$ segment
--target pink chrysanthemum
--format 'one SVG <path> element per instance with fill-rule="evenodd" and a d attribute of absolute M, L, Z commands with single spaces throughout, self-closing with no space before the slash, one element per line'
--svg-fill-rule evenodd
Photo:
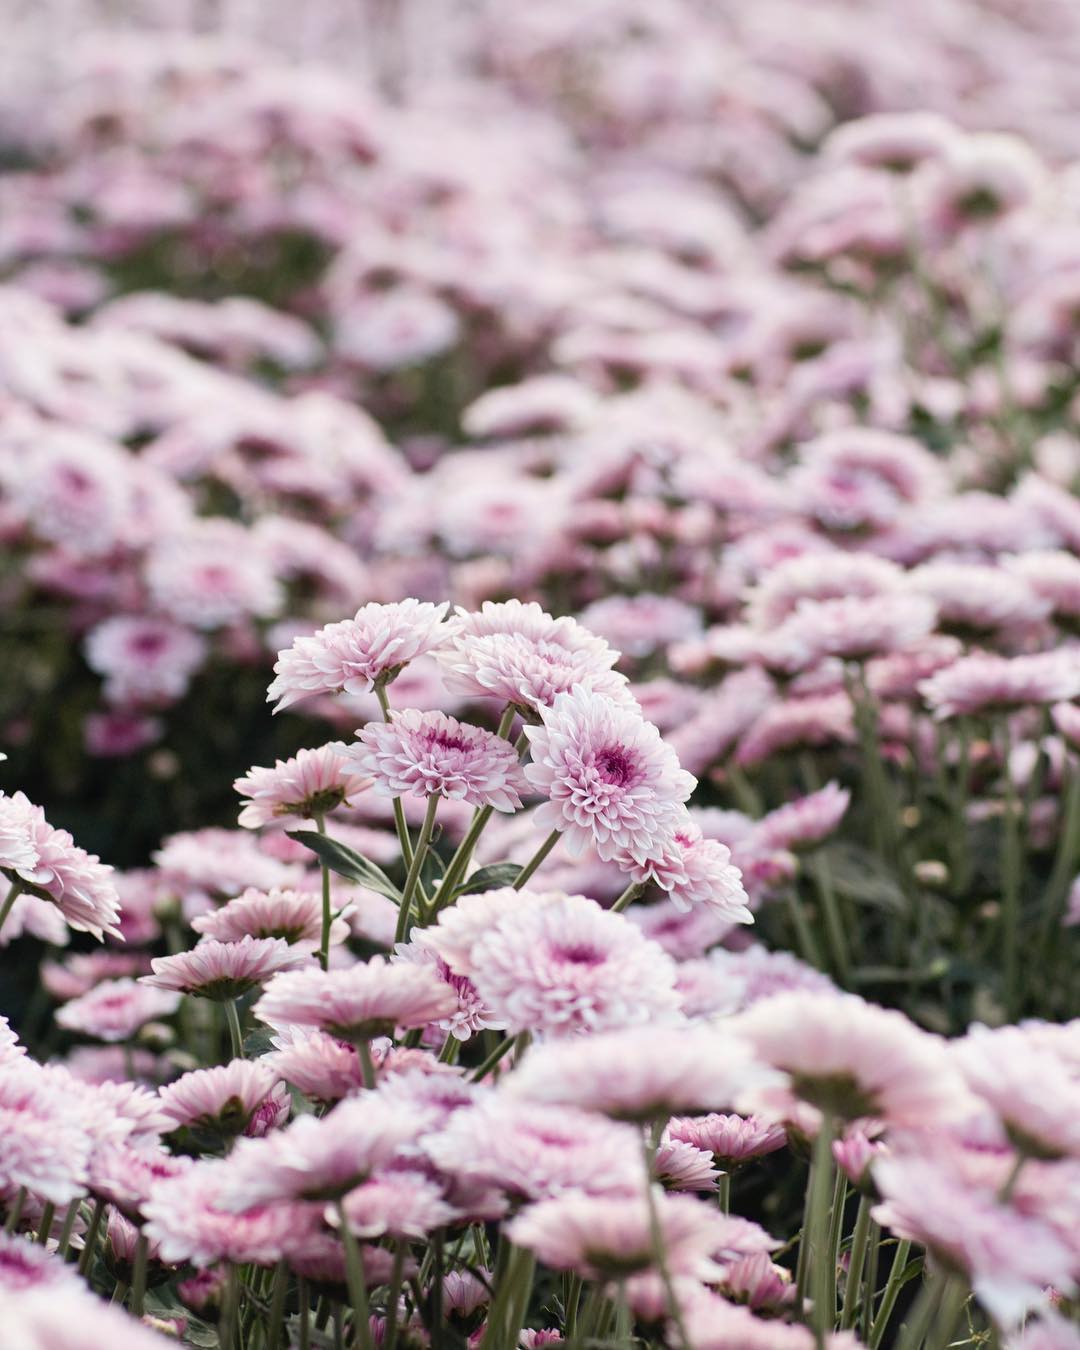
<path fill-rule="evenodd" d="M 551 707 L 541 710 L 542 726 L 526 728 L 533 758 L 524 771 L 531 786 L 547 798 L 534 815 L 539 829 L 560 831 L 572 856 L 579 856 L 590 843 L 604 861 L 623 853 L 639 865 L 658 853 L 677 825 L 681 807 L 695 786 L 694 778 L 680 768 L 674 752 L 661 739 L 658 730 L 634 711 L 584 687 L 556 696 Z"/>
<path fill-rule="evenodd" d="M 244 831 L 212 828 L 170 835 L 152 856 L 163 882 L 180 891 L 199 891 L 211 895 L 237 895 L 247 887 L 266 889 L 295 885 L 303 875 L 303 867 L 298 863 L 286 863 L 264 851 L 259 840 Z"/>
<path fill-rule="evenodd" d="M 206 658 L 206 644 L 202 638 L 187 628 L 168 620 L 150 616 L 116 615 L 106 619 L 91 630 L 86 639 L 86 660 L 91 669 L 105 677 L 104 695 L 110 703 L 121 706 L 162 704 L 176 701 L 186 692 L 192 676 Z"/>
<path fill-rule="evenodd" d="M 205 631 L 239 623 L 251 617 L 269 618 L 280 611 L 284 596 L 267 551 L 259 546 L 251 532 L 235 521 L 220 517 L 200 518 L 152 543 L 145 563 L 144 576 L 155 607 L 180 622 Z"/>
<path fill-rule="evenodd" d="M 386 1172 L 363 1182 L 344 1197 L 343 1206 L 349 1230 L 359 1237 L 370 1239 L 386 1236 L 421 1238 L 455 1218 L 455 1211 L 445 1200 L 440 1186 L 419 1172 L 402 1170 Z M 333 1220 L 337 1217 L 330 1211 L 329 1217 Z"/>
<path fill-rule="evenodd" d="M 370 786 L 370 779 L 352 772 L 342 753 L 347 748 L 343 743 L 333 742 L 314 749 L 303 749 L 290 759 L 277 761 L 273 767 L 254 767 L 234 782 L 234 788 L 245 799 L 237 822 L 245 828 L 256 829 L 269 824 L 316 819 L 351 801 Z"/>
<path fill-rule="evenodd" d="M 1035 623 L 1049 615 L 1050 606 L 1020 574 L 997 567 L 967 562 L 934 561 L 915 568 L 908 576 L 908 585 L 918 594 L 929 597 L 937 605 L 940 630 L 967 640 L 991 637 L 1000 632 Z"/>
<path fill-rule="evenodd" d="M 412 942 L 436 953 L 448 966 L 454 974 L 472 978 L 476 971 L 476 963 L 473 956 L 474 949 L 485 935 L 511 913 L 528 910 L 544 904 L 556 903 L 564 897 L 562 892 L 543 892 L 505 887 L 488 891 L 466 894 L 458 898 L 455 904 L 440 913 L 437 923 L 427 928 L 413 930 Z"/>
<path fill-rule="evenodd" d="M 835 831 L 844 817 L 850 802 L 850 792 L 831 781 L 818 791 L 796 799 L 769 813 L 760 822 L 756 831 L 756 838 L 770 847 L 792 849 L 815 845 Z"/>
<path fill-rule="evenodd" d="M 291 1245 L 301 1242 L 306 1234 L 316 1234 L 319 1224 L 319 1206 L 299 1204 L 252 1205 L 237 1213 L 221 1206 L 226 1184 L 233 1177 L 233 1160 L 203 1161 L 172 1178 L 159 1182 L 144 1206 L 146 1236 L 157 1243 L 163 1260 L 173 1263 L 188 1261 L 200 1268 L 224 1261 L 270 1265 L 280 1259 Z"/>
<path fill-rule="evenodd" d="M 732 1031 L 750 1043 L 765 1062 L 790 1076 L 787 1087 L 770 1087 L 750 1099 L 767 1113 L 790 1119 L 801 1102 L 840 1118 L 879 1117 L 893 1125 L 927 1126 L 956 1120 L 970 1110 L 971 1100 L 942 1040 L 922 1030 L 901 1013 L 871 1005 L 852 995 L 794 992 L 763 1000 L 735 1018 Z"/>
<path fill-rule="evenodd" d="M 678 961 L 696 958 L 723 940 L 735 925 L 724 919 L 717 911 L 701 906 L 689 910 L 681 909 L 666 898 L 654 903 L 632 905 L 625 911 L 627 919 L 636 924 L 644 934 L 659 945 Z"/>
<path fill-rule="evenodd" d="M 161 989 L 148 988 L 127 977 L 101 982 L 85 993 L 67 1003 L 56 1012 L 56 1022 L 69 1030 L 109 1042 L 129 1040 L 145 1022 L 172 1015 L 180 1004 L 180 995 Z"/>
<path fill-rule="evenodd" d="M 195 916 L 192 920 L 192 928 L 204 937 L 223 942 L 237 942 L 248 936 L 257 939 L 280 938 L 292 945 L 300 943 L 318 943 L 321 935 L 321 897 L 315 892 L 280 889 L 265 891 L 250 888 L 217 910 Z M 334 945 L 345 942 L 350 933 L 349 917 L 353 909 L 347 905 L 331 923 L 330 942 Z"/>
<path fill-rule="evenodd" d="M 11 796 L 0 793 L 0 868 L 7 873 L 32 872 L 38 858 L 38 852 L 32 838 L 36 809 L 20 791 Z"/>
<path fill-rule="evenodd" d="M 222 1181 L 217 1201 L 220 1208 L 240 1212 L 262 1203 L 278 1204 L 298 1200 L 325 1200 L 341 1197 L 389 1161 L 401 1146 L 416 1138 L 430 1122 L 431 1117 L 421 1111 L 409 1111 L 371 1092 L 339 1104 L 325 1117 L 301 1115 L 286 1128 L 261 1138 L 240 1140 L 229 1159 L 229 1173 Z"/>
<path fill-rule="evenodd" d="M 77 1284 L 73 1268 L 57 1258 L 42 1246 L 24 1237 L 0 1233 L 0 1290 L 7 1296 L 29 1290 L 61 1284 Z"/>
<path fill-rule="evenodd" d="M 219 942 L 208 938 L 189 951 L 152 960 L 152 975 L 142 977 L 142 982 L 159 988 L 179 991 L 218 1001 L 236 998 L 269 980 L 271 976 L 284 971 L 292 971 L 310 961 L 310 952 L 292 947 L 282 939 L 274 938 L 257 939 L 246 936 L 237 942 Z"/>
<path fill-rule="evenodd" d="M 55 1204 L 65 1204 L 84 1192 L 91 1149 L 91 1137 L 75 1116 L 77 1108 L 61 1079 L 51 1076 L 27 1058 L 12 1055 L 0 1062 L 0 1179 L 0 1189 L 13 1193 L 22 1185 Z"/>
<path fill-rule="evenodd" d="M 850 743 L 854 738 L 854 731 L 851 700 L 842 692 L 786 699 L 767 707 L 739 740 L 735 758 L 740 766 L 755 765 L 781 751 L 839 743 Z"/>
<path fill-rule="evenodd" d="M 56 1000 L 64 1001 L 80 997 L 104 981 L 146 973 L 149 968 L 149 957 L 143 953 L 102 949 L 87 953 L 75 953 L 60 961 L 43 961 L 40 970 L 41 983 Z"/>
<path fill-rule="evenodd" d="M 632 1025 L 672 1016 L 677 1008 L 674 962 L 622 917 L 603 910 L 596 902 L 581 896 L 567 896 L 552 902 L 517 910 L 500 921 L 474 948 L 471 959 L 474 983 L 482 1000 L 514 1032 L 528 1030 L 545 1035 L 560 1036 Z"/>
<path fill-rule="evenodd" d="M 1043 1158 L 1080 1157 L 1080 1056 L 1074 1048 L 1080 1041 L 1080 1027 L 1072 1023 L 1073 1059 L 1056 1051 L 1055 1040 L 1039 1037 L 1040 1023 L 991 1029 L 975 1025 L 963 1039 L 952 1043 L 952 1053 L 970 1089 L 996 1111 L 1014 1144 L 1025 1154 Z M 1053 1030 L 1069 1034 L 1065 1027 Z"/>
<path fill-rule="evenodd" d="M 637 1027 L 534 1046 L 508 1079 L 506 1090 L 511 1097 L 603 1112 L 619 1119 L 652 1120 L 678 1112 L 700 1112 L 738 1108 L 752 1086 L 757 1091 L 784 1083 L 782 1077 L 761 1064 L 745 1041 L 726 1029 L 694 1025 Z"/>
<path fill-rule="evenodd" d="M 452 989 L 457 999 L 457 1009 L 450 1016 L 441 1018 L 432 1025 L 444 1034 L 451 1034 L 456 1040 L 464 1041 L 484 1030 L 501 1030 L 506 1028 L 506 1022 L 492 1011 L 480 996 L 472 980 L 465 976 L 455 974 L 448 965 L 432 948 L 414 943 L 398 944 L 393 960 L 402 960 L 428 966 Z"/>
<path fill-rule="evenodd" d="M 624 678 L 611 672 L 619 654 L 571 617 L 552 618 L 535 603 L 512 600 L 500 603 L 486 602 L 478 613 L 457 609 L 450 642 L 439 655 L 449 690 L 470 697 L 493 697 L 532 713 L 553 703 L 555 696 L 592 677 L 606 690 L 624 687 Z"/>
<path fill-rule="evenodd" d="M 560 1270 L 570 1269 L 587 1279 L 621 1279 L 653 1268 L 655 1256 L 648 1205 L 644 1196 L 593 1196 L 572 1192 L 532 1204 L 506 1226 L 507 1237 L 516 1244 L 534 1252 L 545 1265 Z M 721 1244 L 720 1236 L 727 1219 L 714 1208 L 686 1196 L 670 1196 L 658 1190 L 654 1200 L 669 1274 L 714 1282 L 723 1272 L 711 1258 Z"/>
<path fill-rule="evenodd" d="M 657 1146 L 655 1162 L 655 1178 L 668 1190 L 676 1191 L 715 1192 L 718 1172 L 709 1153 L 683 1141 L 675 1140 L 665 1136 Z"/>
<path fill-rule="evenodd" d="M 440 1018 L 451 1016 L 457 1007 L 457 997 L 432 969 L 406 963 L 389 964 L 384 958 L 374 958 L 367 963 L 325 972 L 316 968 L 288 973 L 273 980 L 253 1009 L 258 1018 L 279 1030 L 288 1026 L 309 1026 L 350 1041 L 367 1041 L 378 1035 L 391 1034 L 396 1027 L 421 1027 Z"/>
<path fill-rule="evenodd" d="M 267 1133 L 263 1125 L 268 1114 L 272 1116 L 274 1125 L 283 1124 L 289 1113 L 289 1100 L 277 1073 L 264 1059 L 258 1061 L 234 1060 L 225 1065 L 191 1071 L 158 1091 L 162 1109 L 176 1126 L 196 1126 L 226 1135 Z M 269 1101 L 270 1112 L 263 1109 Z"/>
<path fill-rule="evenodd" d="M 642 1187 L 641 1143 L 633 1127 L 564 1106 L 541 1105 L 498 1097 L 454 1113 L 445 1127 L 423 1139 L 423 1148 L 443 1172 L 492 1184 L 513 1198 L 535 1200 L 572 1190 L 598 1194 L 619 1192 L 634 1193 Z"/>
<path fill-rule="evenodd" d="M 962 658 L 919 684 L 919 691 L 937 720 L 992 711 L 1008 711 L 1031 704 L 1050 704 L 1069 701 L 1080 695 L 1080 657 L 1074 652 L 1064 650 L 1012 657 L 1007 657 L 978 653 Z"/>
<path fill-rule="evenodd" d="M 673 1139 L 688 1143 L 710 1154 L 723 1171 L 730 1171 L 752 1160 L 768 1155 L 787 1144 L 786 1132 L 780 1124 L 766 1117 L 711 1113 L 701 1117 L 675 1117 L 668 1123 L 667 1134 Z"/>
<path fill-rule="evenodd" d="M 25 861 L 16 865 L 0 863 L 11 881 L 17 880 L 34 895 L 55 905 L 71 928 L 90 933 L 101 941 L 105 933 L 123 940 L 117 925 L 119 917 L 119 899 L 112 877 L 113 869 L 76 845 L 70 833 L 49 825 L 41 808 L 33 805 L 20 791 L 9 797 L 0 797 L 0 818 L 7 823 L 8 829 L 23 830 L 33 862 Z"/>
<path fill-rule="evenodd" d="M 773 995 L 797 990 L 824 993 L 834 992 L 836 988 L 828 976 L 789 952 L 781 950 L 771 951 L 761 944 L 753 943 L 738 951 L 730 951 L 720 946 L 709 953 L 704 963 L 711 968 L 716 984 L 721 987 L 720 997 L 734 996 L 736 1009 L 742 1010 Z"/>
<path fill-rule="evenodd" d="M 352 619 L 330 624 L 309 637 L 298 637 L 292 647 L 280 653 L 275 667 L 276 677 L 268 688 L 267 701 L 276 701 L 275 713 L 311 695 L 339 692 L 361 694 L 393 679 L 396 673 L 413 658 L 436 649 L 449 637 L 449 628 L 442 623 L 449 606 L 408 599 L 392 604 L 371 603 L 360 608 Z"/>
<path fill-rule="evenodd" d="M 922 596 L 899 593 L 889 593 L 870 597 L 847 597 L 820 601 L 802 600 L 792 615 L 762 640 L 762 653 L 769 667 L 792 674 L 816 665 L 828 656 L 848 660 L 865 660 L 901 650 L 926 637 L 934 627 L 937 612 L 933 602 Z"/>
<path fill-rule="evenodd" d="M 1008 571 L 1023 578 L 1036 594 L 1051 607 L 1055 620 L 1068 629 L 1075 630 L 1080 623 L 1080 558 L 1064 550 L 1051 551 L 1036 551 L 1004 559 L 1003 564 Z"/>
<path fill-rule="evenodd" d="M 306 1095 L 320 1102 L 333 1102 L 352 1094 L 363 1086 L 363 1070 L 355 1048 L 323 1032 L 299 1027 L 285 1027 L 271 1040 L 275 1048 L 263 1058 L 277 1074 Z"/>
<path fill-rule="evenodd" d="M 141 1218 L 143 1206 L 158 1184 L 186 1172 L 192 1164 L 189 1158 L 174 1156 L 158 1146 L 139 1145 L 120 1139 L 95 1148 L 89 1169 L 89 1188 L 92 1194 L 114 1205 L 132 1218 Z"/>
<path fill-rule="evenodd" d="M 639 866 L 631 859 L 617 855 L 614 860 L 633 879 L 640 882 L 653 881 L 667 892 L 673 907 L 684 912 L 699 906 L 709 907 L 728 923 L 750 923 L 754 922 L 740 870 L 732 865 L 730 848 L 717 840 L 705 838 L 700 829 L 688 816 L 684 816 L 669 840 L 647 864 Z"/>
<path fill-rule="evenodd" d="M 375 790 L 387 797 L 439 795 L 508 813 L 520 808 L 524 779 L 516 752 L 508 741 L 486 730 L 462 722 L 443 713 L 407 709 L 396 713 L 391 722 L 371 722 L 358 732 L 359 744 L 346 748 L 344 756 L 375 781 Z"/>

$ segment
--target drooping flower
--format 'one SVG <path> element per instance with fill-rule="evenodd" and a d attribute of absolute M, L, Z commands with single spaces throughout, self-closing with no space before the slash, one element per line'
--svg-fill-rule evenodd
<path fill-rule="evenodd" d="M 406 709 L 396 713 L 391 722 L 371 722 L 358 732 L 359 744 L 343 749 L 345 758 L 374 780 L 376 791 L 388 797 L 438 795 L 505 812 L 514 811 L 522 806 L 520 794 L 525 785 L 517 754 L 509 741 L 484 729 L 464 723 L 441 712 Z"/>
<path fill-rule="evenodd" d="M 392 604 L 369 604 L 360 608 L 352 619 L 330 624 L 314 634 L 297 638 L 292 647 L 280 653 L 275 667 L 276 677 L 268 689 L 267 700 L 276 702 L 276 713 L 311 695 L 339 692 L 359 694 L 392 680 L 398 671 L 416 657 L 437 649 L 450 635 L 443 622 L 448 606 L 408 599 Z"/>
<path fill-rule="evenodd" d="M 253 1008 L 256 1016 L 278 1030 L 289 1026 L 312 1027 L 349 1041 L 367 1041 L 379 1035 L 392 1034 L 395 1027 L 421 1027 L 440 1018 L 451 1016 L 457 1006 L 456 994 L 429 968 L 408 963 L 389 964 L 384 958 L 374 958 L 369 962 L 325 972 L 317 968 L 290 972 L 273 980 Z"/>
<path fill-rule="evenodd" d="M 291 947 L 281 938 L 253 938 L 246 936 L 236 942 L 221 942 L 211 939 L 204 940 L 189 951 L 166 957 L 155 958 L 152 962 L 152 974 L 141 978 L 142 983 L 218 1001 L 234 999 L 263 984 L 278 972 L 293 971 L 311 960 L 309 951 Z"/>
<path fill-rule="evenodd" d="M 302 749 L 289 759 L 277 761 L 273 768 L 255 767 L 234 783 L 235 790 L 245 798 L 239 817 L 239 824 L 246 828 L 256 829 L 272 823 L 318 819 L 342 805 L 347 805 L 370 785 L 370 780 L 352 771 L 342 753 L 346 748 L 343 743 L 335 742 L 313 749 Z"/>
<path fill-rule="evenodd" d="M 550 708 L 541 709 L 541 726 L 526 727 L 533 758 L 524 771 L 531 786 L 547 798 L 534 815 L 539 829 L 560 831 L 572 856 L 579 856 L 590 843 L 604 861 L 623 853 L 639 865 L 659 853 L 680 819 L 680 809 L 694 788 L 695 780 L 679 767 L 675 754 L 661 739 L 658 730 L 635 712 L 583 686 L 556 696 Z"/>
<path fill-rule="evenodd" d="M 179 994 L 160 989 L 147 988 L 129 977 L 99 983 L 85 993 L 68 1002 L 56 1012 L 56 1022 L 67 1029 L 109 1042 L 129 1040 L 144 1023 L 173 1014 L 181 1002 Z"/>
<path fill-rule="evenodd" d="M 605 912 L 597 903 L 582 896 L 566 896 L 551 902 L 512 911 L 481 938 L 471 953 L 472 977 L 481 998 L 513 1033 L 528 1030 L 544 1035 L 557 1036 L 644 1023 L 676 1014 L 675 965 L 665 953 L 620 916 Z"/>

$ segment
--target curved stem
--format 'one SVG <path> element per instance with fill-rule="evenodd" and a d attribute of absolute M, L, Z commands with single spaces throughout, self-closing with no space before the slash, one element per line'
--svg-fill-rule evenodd
<path fill-rule="evenodd" d="M 619 913 L 625 910 L 645 889 L 644 883 L 632 882 L 623 891 L 610 907 L 610 912 Z"/>
<path fill-rule="evenodd" d="M 840 1326 L 842 1330 L 852 1329 L 855 1322 L 871 1223 L 871 1203 L 867 1195 L 861 1195 L 859 1202 L 849 1259 L 847 1278 L 842 1306 Z"/>
<path fill-rule="evenodd" d="M 480 836 L 494 812 L 494 807 L 484 806 L 476 810 L 465 835 L 451 859 L 438 889 L 432 901 L 430 912 L 432 917 L 452 902 L 455 890 L 461 881 Z"/>
<path fill-rule="evenodd" d="M 476 1082 L 481 1081 L 515 1045 L 518 1038 L 514 1037 L 506 1037 L 499 1044 L 486 1058 L 474 1072 L 471 1081 Z"/>
<path fill-rule="evenodd" d="M 243 1041 L 238 1011 L 235 999 L 225 999 L 223 1003 L 226 1022 L 228 1027 L 232 1057 L 236 1059 L 243 1058 Z"/>
<path fill-rule="evenodd" d="M 404 863 L 407 868 L 412 864 L 412 848 L 403 806 L 399 797 L 393 797 L 392 804 L 395 826 Z M 393 716 L 384 684 L 376 683 L 375 690 L 384 721 L 391 722 Z"/>
<path fill-rule="evenodd" d="M 558 843 L 561 837 L 560 832 L 556 830 L 551 832 L 530 860 L 523 866 L 512 884 L 512 889 L 521 889 L 538 869 Z"/>
<path fill-rule="evenodd" d="M 105 1207 L 105 1202 L 98 1197 L 94 1202 L 94 1206 L 84 1240 L 84 1244 L 78 1267 L 79 1273 L 85 1277 L 90 1267 L 96 1247 Z"/>

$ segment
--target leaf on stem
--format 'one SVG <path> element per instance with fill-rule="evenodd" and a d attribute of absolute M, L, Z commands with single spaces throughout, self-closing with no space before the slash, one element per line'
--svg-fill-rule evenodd
<path fill-rule="evenodd" d="M 400 891 L 383 871 L 373 862 L 358 852 L 331 838 L 312 831 L 287 831 L 288 837 L 301 843 L 313 851 L 330 870 L 347 879 L 398 902 L 401 897 Z"/>

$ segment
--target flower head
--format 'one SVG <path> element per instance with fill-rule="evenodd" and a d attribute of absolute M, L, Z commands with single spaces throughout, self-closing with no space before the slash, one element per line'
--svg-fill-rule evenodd
<path fill-rule="evenodd" d="M 321 933 L 321 897 L 315 892 L 281 889 L 266 891 L 249 888 L 220 908 L 194 917 L 191 926 L 204 937 L 223 942 L 237 942 L 248 936 L 256 939 L 279 938 L 290 944 L 318 943 Z M 340 944 L 348 938 L 350 930 L 347 920 L 352 908 L 347 906 L 331 923 L 330 944 Z"/>
<path fill-rule="evenodd" d="M 265 1106 L 269 1101 L 275 1124 L 283 1123 L 289 1112 L 288 1098 L 273 1067 L 267 1064 L 264 1058 L 257 1061 L 234 1060 L 225 1065 L 191 1071 L 161 1089 L 159 1095 L 162 1109 L 176 1127 L 195 1127 L 200 1132 L 226 1137 L 244 1133 L 265 1134 Z"/>
<path fill-rule="evenodd" d="M 129 1040 L 143 1023 L 175 1013 L 181 999 L 177 993 L 147 987 L 130 978 L 125 977 L 100 983 L 67 1003 L 56 1012 L 56 1022 L 65 1028 L 108 1042 Z"/>
<path fill-rule="evenodd" d="M 359 744 L 345 749 L 346 758 L 375 781 L 375 790 L 389 797 L 438 795 L 506 812 L 520 808 L 524 780 L 516 752 L 510 742 L 484 729 L 461 722 L 441 712 L 406 709 L 396 713 L 391 722 L 371 722 L 359 731 Z"/>
<path fill-rule="evenodd" d="M 347 748 L 341 743 L 332 743 L 313 749 L 303 749 L 290 759 L 276 762 L 273 768 L 255 767 L 233 784 L 236 791 L 246 798 L 239 816 L 239 825 L 253 829 L 281 821 L 317 819 L 342 805 L 347 805 L 370 785 L 370 780 L 351 771 L 342 753 Z"/>
<path fill-rule="evenodd" d="M 450 636 L 443 622 L 448 606 L 408 599 L 392 604 L 371 603 L 360 608 L 352 619 L 330 624 L 314 634 L 297 638 L 292 647 L 280 653 L 275 667 L 276 677 L 268 688 L 267 701 L 277 701 L 275 711 L 280 711 L 313 694 L 343 692 L 359 694 L 392 680 L 397 672 L 417 656 L 436 649 Z"/>
<path fill-rule="evenodd" d="M 264 983 L 277 973 L 291 970 L 310 961 L 310 954 L 306 950 L 293 948 L 281 938 L 254 938 L 247 936 L 236 942 L 221 942 L 211 939 L 202 941 L 190 951 L 167 957 L 156 958 L 151 962 L 153 974 L 141 978 L 142 983 L 218 1001 L 234 999 Z"/>

